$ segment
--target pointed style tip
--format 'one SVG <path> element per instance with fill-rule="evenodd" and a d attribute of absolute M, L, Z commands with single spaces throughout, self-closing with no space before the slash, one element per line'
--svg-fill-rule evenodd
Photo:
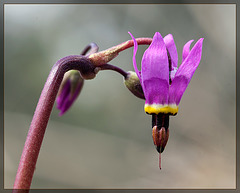
<path fill-rule="evenodd" d="M 161 153 L 159 153 L 159 167 L 161 171 Z"/>

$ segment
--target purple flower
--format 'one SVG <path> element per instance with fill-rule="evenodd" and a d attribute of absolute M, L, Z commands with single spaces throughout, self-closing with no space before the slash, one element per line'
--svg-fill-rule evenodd
<path fill-rule="evenodd" d="M 57 101 L 57 107 L 60 111 L 59 115 L 61 116 L 62 115 L 69 109 L 80 93 L 81 90 L 83 86 L 84 81 L 81 76 L 78 70 L 71 70 L 66 73 L 65 73 L 63 81 L 61 84 L 57 98 L 56 103 Z"/>
<path fill-rule="evenodd" d="M 178 62 L 178 56 L 176 46 L 174 42 L 173 36 L 169 34 L 163 38 L 159 32 L 156 32 L 153 38 L 152 42 L 149 47 L 145 52 L 142 59 L 141 68 L 141 72 L 138 70 L 135 57 L 137 52 L 138 45 L 137 42 L 130 32 L 129 33 L 134 41 L 133 64 L 134 68 L 142 86 L 144 94 L 146 100 L 144 109 L 146 113 L 151 114 L 157 114 L 161 113 L 175 115 L 178 111 L 178 106 L 181 99 L 201 59 L 203 37 L 202 39 L 201 37 L 190 51 L 190 46 L 193 40 L 188 41 L 184 46 L 182 56 L 182 63 L 179 68 L 177 68 Z"/>

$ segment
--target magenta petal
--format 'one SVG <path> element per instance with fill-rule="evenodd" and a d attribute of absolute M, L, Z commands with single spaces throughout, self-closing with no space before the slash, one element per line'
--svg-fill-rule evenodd
<path fill-rule="evenodd" d="M 157 103 L 158 104 L 167 104 L 168 102 L 169 79 L 169 70 L 168 57 L 166 47 L 162 37 L 160 33 L 156 32 L 153 38 L 152 42 L 149 47 L 145 52 L 142 59 L 141 77 L 142 81 L 142 85 L 147 104 Z"/>
<path fill-rule="evenodd" d="M 177 67 L 178 63 L 178 55 L 177 50 L 172 34 L 169 34 L 165 36 L 164 39 L 165 44 L 168 51 L 169 52 L 172 64 L 171 66 L 174 68 Z"/>
<path fill-rule="evenodd" d="M 146 100 L 146 104 L 160 104 L 162 105 L 167 104 L 168 98 L 169 86 L 167 81 L 156 77 L 151 77 L 153 78 L 148 79 L 143 82 L 145 89 L 144 95 Z"/>
<path fill-rule="evenodd" d="M 195 40 L 191 40 L 189 41 L 184 45 L 182 53 L 182 64 L 183 62 L 186 58 L 188 55 L 190 51 L 190 47 L 191 43 Z"/>
<path fill-rule="evenodd" d="M 199 64 L 201 59 L 202 49 L 203 38 L 202 38 L 198 40 L 198 41 L 191 50 L 190 52 L 182 64 L 179 68 L 174 78 L 170 87 L 169 94 L 169 104 L 174 104 L 178 105 L 195 71 Z"/>
<path fill-rule="evenodd" d="M 132 38 L 134 43 L 134 49 L 132 61 L 133 61 L 133 66 L 136 73 L 139 79 L 140 81 L 141 79 L 140 74 L 138 69 L 137 66 L 136 59 L 136 55 L 138 47 L 137 41 L 136 40 L 130 32 L 128 32 Z"/>

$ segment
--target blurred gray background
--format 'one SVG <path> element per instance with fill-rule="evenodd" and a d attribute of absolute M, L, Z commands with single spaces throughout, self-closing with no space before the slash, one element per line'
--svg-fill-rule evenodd
<path fill-rule="evenodd" d="M 5 33 L 4 38 L 5 53 L 4 78 L 5 93 L 4 120 L 4 188 L 12 188 L 21 154 L 32 117 L 42 89 L 52 66 L 59 59 L 67 55 L 78 54 L 89 42 L 96 42 L 102 51 L 129 39 L 128 30 L 136 37 L 152 37 L 157 30 L 164 36 L 170 33 L 174 36 L 178 52 L 180 65 L 183 45 L 191 39 L 197 40 L 204 37 L 202 60 L 191 81 L 180 103 L 178 116 L 170 117 L 170 137 L 165 150 L 162 155 L 162 171 L 158 167 L 158 154 L 152 142 L 151 129 L 151 117 L 143 111 L 144 101 L 135 97 L 125 88 L 122 77 L 111 71 L 100 72 L 94 80 L 86 81 L 81 94 L 70 110 L 62 117 L 58 116 L 58 110 L 54 107 L 43 142 L 31 188 L 166 188 L 235 188 L 236 182 L 236 38 L 236 11 L 234 5 L 165 5 L 161 4 L 143 5 L 132 4 L 114 5 L 80 5 L 23 5 L 5 5 L 4 14 Z M 126 70 L 133 70 L 132 63 L 132 47 L 122 53 L 110 63 Z M 140 69 L 141 57 L 147 46 L 139 46 L 137 61 Z"/>

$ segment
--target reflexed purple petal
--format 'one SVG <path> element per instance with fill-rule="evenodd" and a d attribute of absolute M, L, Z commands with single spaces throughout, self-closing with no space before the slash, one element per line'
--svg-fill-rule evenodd
<path fill-rule="evenodd" d="M 175 77 L 174 80 L 171 85 L 169 91 L 169 105 L 174 104 L 178 105 L 189 83 L 188 79 L 186 77 L 182 76 L 177 76 L 179 77 Z"/>
<path fill-rule="evenodd" d="M 168 98 L 169 86 L 167 81 L 166 80 L 155 77 L 153 77 L 149 79 L 143 81 L 143 84 L 145 88 L 145 92 L 144 93 L 146 101 L 146 104 L 163 104 L 161 105 L 167 104 Z"/>
<path fill-rule="evenodd" d="M 153 38 L 152 42 L 149 47 L 145 52 L 142 59 L 142 67 L 141 71 L 142 85 L 144 93 L 146 100 L 147 103 L 151 104 L 151 102 L 157 102 L 154 98 L 158 98 L 159 103 L 163 104 L 167 104 L 168 100 L 169 78 L 169 68 L 168 57 L 166 47 L 162 37 L 160 33 L 156 32 Z"/>
<path fill-rule="evenodd" d="M 169 94 L 169 104 L 174 104 L 178 105 L 182 97 L 182 96 L 186 89 L 201 59 L 202 50 L 202 46 L 203 38 L 202 38 L 198 40 L 198 41 L 191 50 L 189 54 L 177 71 L 175 76 L 170 87 Z"/>
<path fill-rule="evenodd" d="M 188 55 L 190 51 L 190 47 L 191 43 L 195 40 L 191 40 L 189 41 L 184 45 L 182 53 L 182 64 L 183 62 L 186 58 Z"/>
<path fill-rule="evenodd" d="M 169 52 L 172 64 L 171 66 L 174 68 L 177 67 L 178 63 L 178 55 L 177 50 L 172 34 L 169 34 L 165 36 L 164 39 L 165 44 L 168 51 Z"/>
<path fill-rule="evenodd" d="M 136 55 L 138 47 L 137 41 L 136 40 L 130 32 L 128 32 L 132 38 L 134 42 L 134 49 L 132 61 L 133 61 L 133 66 L 136 73 L 139 79 L 140 81 L 141 79 L 140 74 L 138 69 L 137 66 L 136 59 Z"/>

